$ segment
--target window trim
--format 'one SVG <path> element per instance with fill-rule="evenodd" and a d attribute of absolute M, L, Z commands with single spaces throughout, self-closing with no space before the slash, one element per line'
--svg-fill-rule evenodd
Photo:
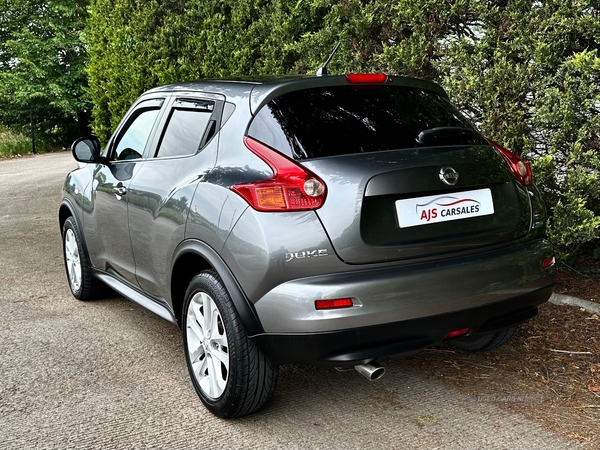
<path fill-rule="evenodd" d="M 192 157 L 200 153 L 212 140 L 218 133 L 220 129 L 220 125 L 223 108 L 223 101 L 212 98 L 201 97 L 201 96 L 180 95 L 174 94 L 168 108 L 165 108 L 165 120 L 161 125 L 160 134 L 153 152 L 147 158 L 154 160 L 161 160 L 187 158 Z M 194 102 L 201 102 L 212 103 L 213 107 L 205 129 L 197 149 L 194 153 L 183 155 L 160 156 L 159 154 L 162 143 L 172 117 L 175 110 L 186 110 L 197 111 L 199 110 L 192 106 L 178 105 L 178 103 L 192 103 Z M 214 122 L 215 131 L 209 139 L 208 136 L 211 125 Z"/>
<path fill-rule="evenodd" d="M 107 148 L 106 157 L 110 163 L 118 163 L 138 161 L 145 159 L 148 147 L 152 144 L 155 133 L 160 123 L 165 103 L 166 97 L 159 97 L 157 98 L 143 99 L 136 103 L 132 107 L 119 124 L 111 139 Z M 158 115 L 149 134 L 147 141 L 140 158 L 124 160 L 119 160 L 113 159 L 118 145 L 121 140 L 133 122 L 144 112 L 150 110 L 158 110 Z"/>

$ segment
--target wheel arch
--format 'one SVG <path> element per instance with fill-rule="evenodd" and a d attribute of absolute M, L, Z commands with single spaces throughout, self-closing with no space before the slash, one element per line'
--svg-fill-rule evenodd
<path fill-rule="evenodd" d="M 183 242 L 176 249 L 171 269 L 170 290 L 172 305 L 178 323 L 181 327 L 181 316 L 185 293 L 192 278 L 202 271 L 213 269 L 219 276 L 226 288 L 249 337 L 259 334 L 264 332 L 253 305 L 249 301 L 230 269 L 214 249 L 202 241 L 190 239 Z"/>
<path fill-rule="evenodd" d="M 68 217 L 73 216 L 76 221 L 79 228 L 81 229 L 81 225 L 78 218 L 72 205 L 68 200 L 64 199 L 61 203 L 59 210 L 59 229 L 62 234 L 64 224 Z"/>
<path fill-rule="evenodd" d="M 64 198 L 61 203 L 59 210 L 59 231 L 62 238 L 63 229 L 65 221 L 72 216 L 80 232 L 80 237 L 82 242 L 83 250 L 87 259 L 91 262 L 88 251 L 86 239 L 85 235 L 83 231 L 83 225 L 77 213 L 76 215 L 76 209 L 70 200 L 66 198 Z"/>

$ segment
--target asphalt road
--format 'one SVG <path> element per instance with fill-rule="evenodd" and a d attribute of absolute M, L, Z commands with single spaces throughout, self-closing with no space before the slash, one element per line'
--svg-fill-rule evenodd
<path fill-rule="evenodd" d="M 70 294 L 64 272 L 56 214 L 64 175 L 77 166 L 68 152 L 9 160 L 0 160 L 0 448 L 157 448 L 172 449 L 195 448 L 227 448 L 262 449 L 278 448 L 519 449 L 576 448 L 576 443 L 542 429 L 520 414 L 510 413 L 493 402 L 480 402 L 410 370 L 402 359 L 384 361 L 388 371 L 380 381 L 370 383 L 355 373 L 307 367 L 283 367 L 274 399 L 262 412 L 246 418 L 228 421 L 215 418 L 203 408 L 188 378 L 179 330 L 133 303 L 120 298 L 85 303 L 75 300 Z"/>

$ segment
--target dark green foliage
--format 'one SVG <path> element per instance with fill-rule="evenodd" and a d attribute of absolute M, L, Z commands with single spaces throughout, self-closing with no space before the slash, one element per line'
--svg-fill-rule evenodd
<path fill-rule="evenodd" d="M 29 113 L 32 109 L 39 142 L 51 145 L 70 145 L 70 140 L 86 130 L 88 120 L 86 111 L 91 107 L 85 91 L 87 83 L 84 65 L 86 56 L 85 48 L 82 43 L 82 35 L 87 19 L 87 0 L 54 0 L 42 2 L 31 0 L 0 0 L 0 105 L 0 123 L 29 134 Z"/>
<path fill-rule="evenodd" d="M 93 0 L 88 38 L 91 57 L 89 68 L 90 90 L 95 106 L 94 115 L 95 131 L 105 141 L 130 104 L 143 90 L 156 85 L 203 78 L 218 78 L 262 74 L 281 74 L 312 69 L 312 67 L 296 67 L 301 56 L 295 49 L 295 42 L 307 31 L 318 27 L 328 7 L 308 2 L 294 2 L 284 1 L 262 2 L 243 0 L 234 1 L 192 0 L 149 1 L 142 3 L 130 0 Z"/>
<path fill-rule="evenodd" d="M 444 85 L 455 103 L 476 122 L 484 134 L 533 161 L 535 173 L 552 216 L 549 236 L 568 253 L 580 244 L 600 238 L 600 134 L 600 9 L 594 0 L 374 0 L 294 0 L 168 0 L 164 1 L 92 0 L 88 39 L 90 54 L 90 92 L 95 105 L 94 129 L 105 141 L 131 103 L 143 90 L 156 85 L 187 80 L 265 74 L 314 73 L 338 41 L 343 41 L 340 50 L 328 68 L 331 74 L 352 71 L 380 71 L 433 79 Z"/>
<path fill-rule="evenodd" d="M 482 32 L 478 38 L 465 37 L 449 45 L 441 62 L 442 82 L 456 102 L 478 123 L 485 134 L 533 161 L 534 173 L 552 215 L 549 237 L 566 252 L 573 251 L 580 244 L 600 237 L 600 160 L 598 154 L 600 147 L 600 14 L 597 3 L 586 1 L 565 2 L 561 0 L 536 2 L 522 0 L 506 2 L 475 2 Z"/>

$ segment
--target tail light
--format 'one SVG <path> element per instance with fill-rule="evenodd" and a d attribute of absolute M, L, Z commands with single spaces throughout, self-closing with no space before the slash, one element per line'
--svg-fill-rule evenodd
<path fill-rule="evenodd" d="M 297 211 L 318 209 L 323 203 L 326 195 L 326 187 L 324 182 L 310 171 L 300 166 L 290 159 L 261 143 L 247 136 L 243 138 L 245 146 L 269 165 L 274 174 L 270 179 L 235 185 L 230 188 L 241 196 L 256 210 L 269 212 L 280 211 Z"/>
<path fill-rule="evenodd" d="M 366 74 L 354 73 L 352 74 L 347 74 L 346 78 L 348 82 L 354 84 L 377 83 L 385 83 L 388 79 L 387 75 L 383 74 Z"/>
<path fill-rule="evenodd" d="M 547 269 L 554 266 L 556 264 L 556 260 L 555 257 L 552 257 L 547 259 L 542 262 L 542 269 Z"/>
<path fill-rule="evenodd" d="M 533 184 L 533 177 L 530 163 L 523 160 L 515 154 L 494 141 L 489 140 L 490 144 L 503 156 L 513 174 L 522 185 L 527 186 Z"/>

